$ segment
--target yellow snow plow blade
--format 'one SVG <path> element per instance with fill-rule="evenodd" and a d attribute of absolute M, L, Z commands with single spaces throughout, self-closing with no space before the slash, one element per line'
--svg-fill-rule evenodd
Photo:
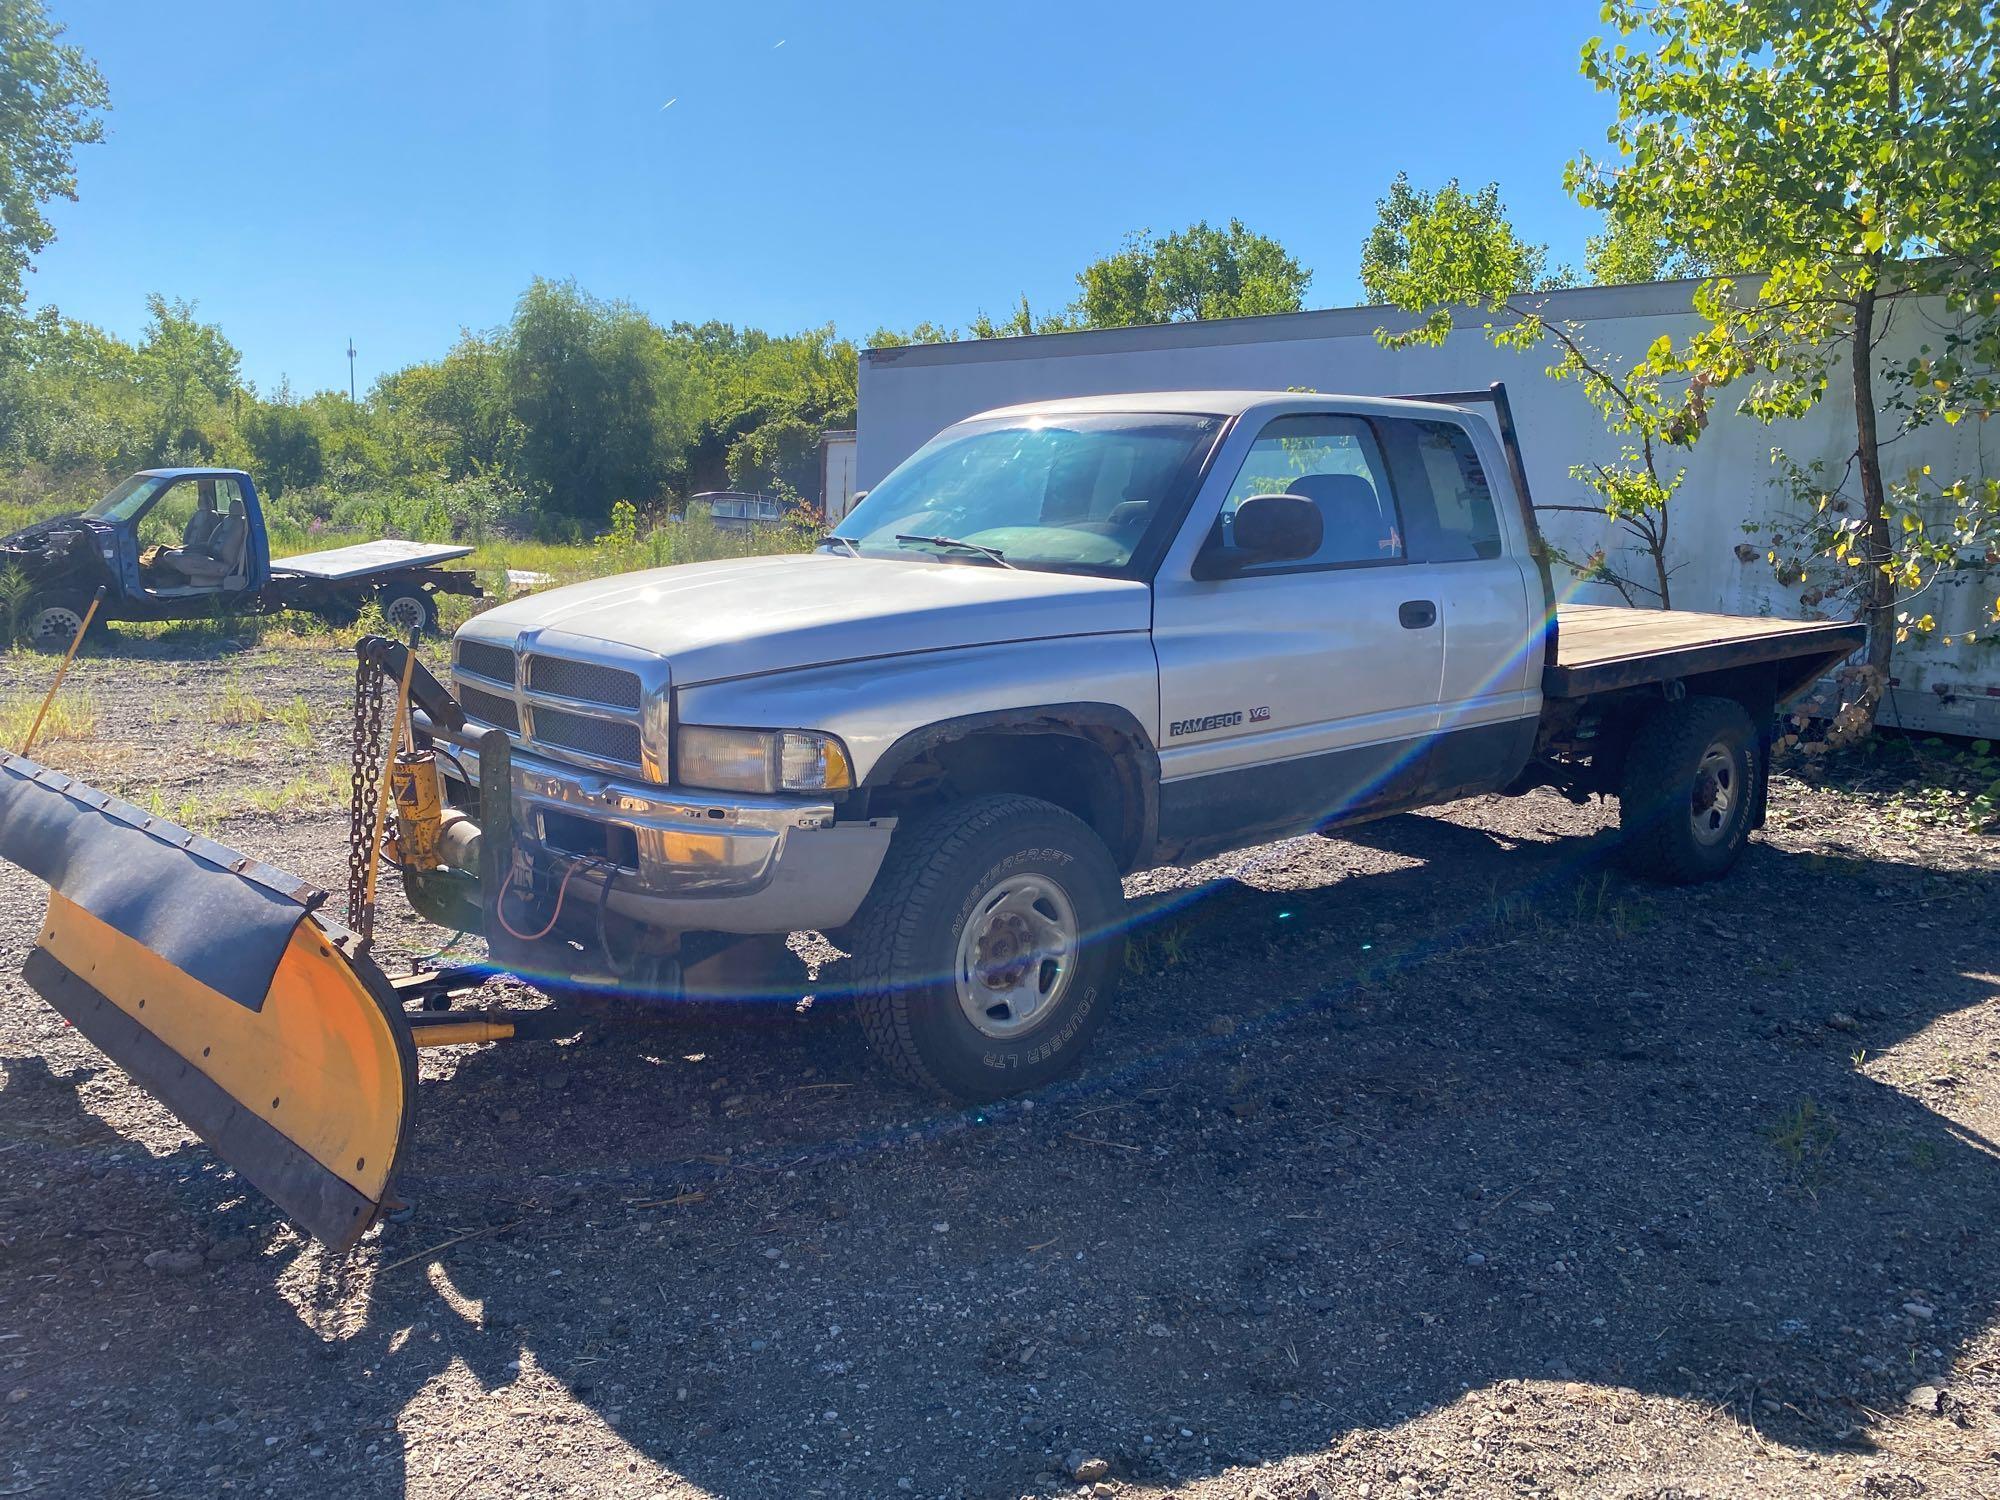
<path fill-rule="evenodd" d="M 28 984 L 297 1223 L 339 1251 L 350 1247 L 381 1213 L 409 1132 L 417 1069 L 413 1041 L 391 986 L 339 926 L 312 914 L 324 895 L 299 880 L 26 760 L 0 753 L 0 855 L 42 877 L 51 887 L 47 919 L 23 971 Z"/>

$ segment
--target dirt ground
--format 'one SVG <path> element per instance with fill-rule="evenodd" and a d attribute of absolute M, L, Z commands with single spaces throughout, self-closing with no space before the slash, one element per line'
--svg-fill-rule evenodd
<path fill-rule="evenodd" d="M 1132 881 L 1133 941 L 1123 993 L 1085 1073 L 1034 1098 L 962 1113 L 888 1082 L 835 998 L 612 1026 L 567 1042 L 429 1051 L 404 1187 L 416 1207 L 340 1263 L 317 1251 L 17 980 L 43 893 L 10 867 L 0 883 L 0 1496 L 284 1495 L 801 1497 L 1098 1495 L 1972 1496 L 2000 1495 L 2000 840 L 1966 831 L 1948 793 L 1911 793 L 1895 773 L 1855 763 L 1777 779 L 1768 828 L 1729 881 L 1694 891 L 1632 885 L 1609 867 L 1611 811 L 1546 794 L 1482 800 Z M 37 758 L 216 827 L 224 839 L 332 888 L 343 883 L 345 820 L 312 785 L 341 765 L 348 661 L 336 646 L 241 647 L 182 662 L 136 645 L 82 664 L 89 713 Z M 384 941 L 405 956 L 442 939 L 398 915 Z M 0 688 L 43 682 L 45 661 L 0 659 Z"/>

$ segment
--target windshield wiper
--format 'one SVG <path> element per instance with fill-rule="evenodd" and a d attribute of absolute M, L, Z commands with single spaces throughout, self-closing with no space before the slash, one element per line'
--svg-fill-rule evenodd
<path fill-rule="evenodd" d="M 1001 567 L 1015 569 L 1016 565 L 1008 562 L 1000 550 L 989 546 L 947 536 L 904 534 L 896 534 L 893 539 L 899 542 L 915 542 L 941 547 L 963 549 L 983 555 Z"/>
<path fill-rule="evenodd" d="M 830 533 L 823 540 L 822 545 L 837 543 L 845 547 L 850 555 L 858 557 L 863 556 L 854 539 Z"/>

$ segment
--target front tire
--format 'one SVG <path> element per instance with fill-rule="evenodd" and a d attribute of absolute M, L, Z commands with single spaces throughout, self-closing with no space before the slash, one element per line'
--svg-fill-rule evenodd
<path fill-rule="evenodd" d="M 1747 841 L 1764 764 L 1755 728 L 1743 705 L 1731 699 L 1702 696 L 1660 706 L 1640 724 L 1627 753 L 1620 793 L 1623 864 L 1635 874 L 1672 883 L 1693 883 L 1718 878 L 1735 865 Z"/>
<path fill-rule="evenodd" d="M 89 601 L 79 596 L 52 593 L 37 596 L 29 600 L 19 616 L 22 636 L 36 651 L 59 654 L 66 651 L 81 628 L 89 608 Z M 96 634 L 102 621 L 92 620 L 92 633 Z"/>
<path fill-rule="evenodd" d="M 1087 1050 L 1105 1014 L 1121 968 L 1122 942 L 1115 936 L 1123 897 L 1117 869 L 1102 841 L 1080 820 L 1050 803 L 1018 795 L 988 795 L 948 805 L 898 833 L 862 909 L 836 940 L 851 953 L 857 1011 L 872 1047 L 906 1081 L 964 1103 L 982 1102 L 1037 1088 L 1070 1070 Z"/>

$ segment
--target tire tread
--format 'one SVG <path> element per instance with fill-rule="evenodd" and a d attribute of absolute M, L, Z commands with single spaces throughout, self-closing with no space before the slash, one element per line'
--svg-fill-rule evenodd
<path fill-rule="evenodd" d="M 1052 803 L 1020 794 L 988 794 L 945 805 L 897 837 L 860 910 L 839 936 L 852 959 L 854 1005 L 869 1045 L 896 1076 L 914 1087 L 941 1094 L 953 1093 L 926 1063 L 919 1050 L 912 1021 L 909 988 L 895 984 L 899 956 L 921 939 L 925 917 L 935 915 L 925 897 L 935 893 L 971 845 L 996 826 L 1030 816 L 1070 823 L 1087 839 L 1097 837 L 1086 825 Z"/>
<path fill-rule="evenodd" d="M 1680 811 L 1678 800 L 1662 807 L 1663 795 L 1681 782 L 1683 771 L 1725 730 L 1745 731 L 1751 778 L 1762 774 L 1753 727 L 1743 706 L 1734 699 L 1711 696 L 1692 696 L 1657 708 L 1641 723 L 1626 756 L 1620 783 L 1622 862 L 1631 870 L 1673 883 L 1693 883 L 1720 875 L 1701 859 L 1671 814 Z M 1741 817 L 1748 817 L 1748 795 Z"/>

